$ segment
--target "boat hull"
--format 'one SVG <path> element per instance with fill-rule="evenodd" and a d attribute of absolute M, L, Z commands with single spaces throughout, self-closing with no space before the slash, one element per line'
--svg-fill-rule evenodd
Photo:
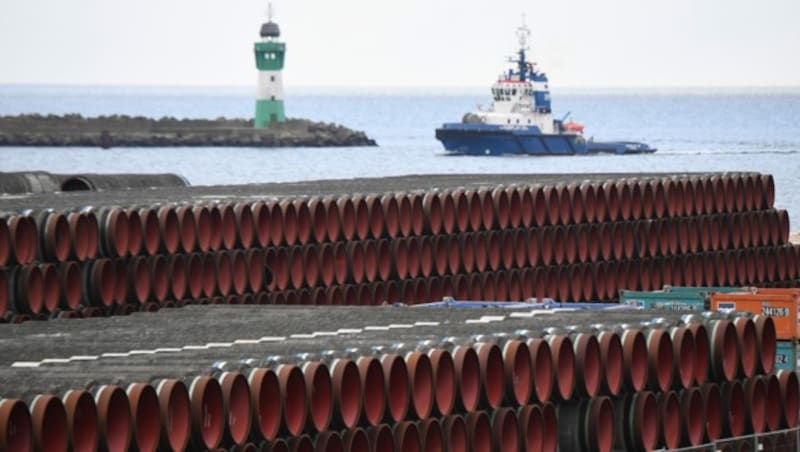
<path fill-rule="evenodd" d="M 643 143 L 621 142 L 602 143 L 588 142 L 579 134 L 544 134 L 536 127 L 510 127 L 470 124 L 452 123 L 436 129 L 436 137 L 450 154 L 491 156 L 502 155 L 535 155 L 539 156 L 558 155 L 582 155 L 594 153 L 611 153 L 620 154 L 650 152 L 656 151 Z"/>

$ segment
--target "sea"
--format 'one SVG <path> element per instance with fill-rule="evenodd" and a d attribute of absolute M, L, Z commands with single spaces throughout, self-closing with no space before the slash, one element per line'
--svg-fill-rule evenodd
<path fill-rule="evenodd" d="M 336 123 L 364 131 L 378 143 L 378 147 L 332 148 L 130 148 L 36 148 L 0 147 L 0 171 L 41 170 L 58 173 L 180 173 L 193 185 L 235 184 L 441 173 L 558 173 L 755 171 L 772 174 L 776 182 L 776 206 L 790 211 L 790 218 L 800 223 L 800 88 L 676 88 L 552 89 L 554 117 L 568 117 L 585 125 L 585 136 L 601 140 L 630 140 L 646 142 L 659 150 L 654 154 L 533 157 L 446 156 L 434 135 L 436 127 L 445 122 L 459 121 L 463 114 L 489 102 L 489 88 L 287 88 L 286 116 Z M 119 114 L 183 118 L 252 117 L 254 107 L 253 88 L 215 87 L 44 86 L 0 85 L 0 115 L 77 113 L 87 116 Z"/>

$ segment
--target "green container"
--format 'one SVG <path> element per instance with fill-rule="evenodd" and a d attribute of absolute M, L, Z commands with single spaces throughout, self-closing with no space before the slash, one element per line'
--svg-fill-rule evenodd
<path fill-rule="evenodd" d="M 787 370 L 794 371 L 798 368 L 797 363 L 797 344 L 793 341 L 778 341 L 777 346 L 775 366 L 775 370 Z"/>
<path fill-rule="evenodd" d="M 645 292 L 622 290 L 620 297 L 620 303 L 630 305 L 642 309 L 663 309 L 672 310 L 703 311 L 707 309 L 707 295 L 701 292 L 691 293 L 674 293 L 667 291 L 655 291 Z"/>
<path fill-rule="evenodd" d="M 708 310 L 711 293 L 724 292 L 722 293 L 741 292 L 750 288 L 732 287 L 682 287 L 664 286 L 663 290 L 645 292 L 624 290 L 620 291 L 620 302 L 642 309 L 656 309 L 698 311 Z"/>

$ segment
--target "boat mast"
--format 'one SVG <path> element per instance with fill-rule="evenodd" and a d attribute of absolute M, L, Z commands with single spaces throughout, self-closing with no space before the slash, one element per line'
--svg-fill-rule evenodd
<path fill-rule="evenodd" d="M 524 13 L 522 15 L 522 23 L 517 29 L 517 35 L 519 43 L 519 47 L 518 56 L 519 54 L 518 64 L 520 81 L 527 81 L 528 65 L 526 59 L 526 51 L 529 50 L 528 45 L 528 39 L 531 33 L 526 23 L 526 17 Z"/>

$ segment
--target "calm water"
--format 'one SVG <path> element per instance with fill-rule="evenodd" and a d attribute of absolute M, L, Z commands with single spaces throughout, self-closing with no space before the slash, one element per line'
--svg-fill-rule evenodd
<path fill-rule="evenodd" d="M 89 148 L 0 148 L 0 171 L 43 170 L 54 172 L 173 172 L 182 174 L 196 185 L 434 173 L 517 172 L 541 172 L 730 171 L 751 170 L 772 173 L 776 179 L 778 206 L 789 209 L 792 218 L 800 218 L 800 89 L 764 91 L 758 90 L 676 91 L 554 92 L 554 106 L 557 117 L 572 111 L 572 118 L 586 125 L 586 135 L 601 139 L 625 139 L 645 141 L 660 150 L 654 155 L 633 156 L 515 157 L 443 157 L 433 129 L 442 122 L 459 120 L 463 114 L 488 98 L 482 90 L 446 93 L 423 90 L 387 93 L 325 90 L 289 92 L 286 106 L 288 115 L 338 123 L 365 131 L 381 145 L 376 148 L 295 148 L 273 149 L 209 148 L 120 149 L 104 150 Z M 119 114 L 186 117 L 246 117 L 253 114 L 252 90 L 221 88 L 145 88 L 0 86 L 0 114 L 38 113 L 49 114 L 80 113 L 84 115 Z"/>

